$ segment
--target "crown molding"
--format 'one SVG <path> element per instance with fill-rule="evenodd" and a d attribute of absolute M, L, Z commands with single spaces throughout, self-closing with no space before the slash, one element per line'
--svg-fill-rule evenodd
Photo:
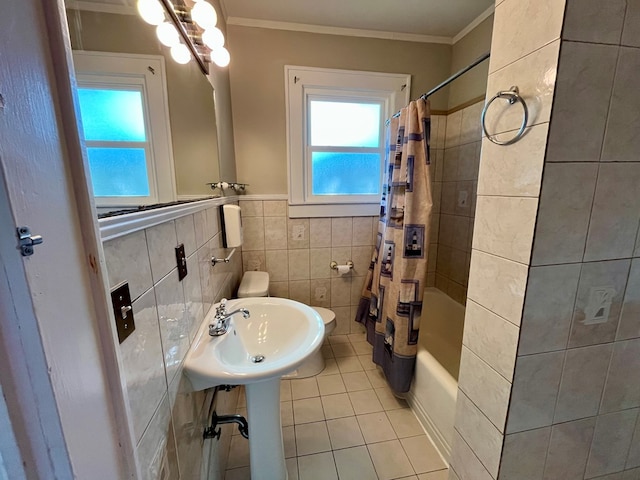
<path fill-rule="evenodd" d="M 220 8 L 221 8 L 221 12 L 226 23 L 228 16 L 227 8 L 226 7 L 225 0 L 219 0 Z"/>
<path fill-rule="evenodd" d="M 459 41 L 474 29 L 487 18 L 493 14 L 495 10 L 495 5 L 492 5 L 484 11 L 470 23 L 465 27 L 456 35 L 452 39 L 452 45 Z"/>
<path fill-rule="evenodd" d="M 449 37 L 393 32 L 325 26 L 255 19 L 240 17 L 227 17 L 227 25 L 294 31 L 323 34 L 384 39 L 388 40 L 405 41 L 424 43 L 432 43 L 452 45 L 452 39 Z"/>

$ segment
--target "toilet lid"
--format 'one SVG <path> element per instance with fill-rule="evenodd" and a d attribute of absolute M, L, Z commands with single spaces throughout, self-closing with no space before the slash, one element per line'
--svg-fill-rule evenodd
<path fill-rule="evenodd" d="M 326 308 L 320 307 L 312 307 L 322 318 L 325 325 L 327 325 L 331 323 L 335 320 L 335 314 L 333 311 Z"/>

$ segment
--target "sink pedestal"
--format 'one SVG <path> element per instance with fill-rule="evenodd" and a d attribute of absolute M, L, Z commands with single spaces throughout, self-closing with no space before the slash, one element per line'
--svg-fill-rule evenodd
<path fill-rule="evenodd" d="M 288 479 L 284 453 L 280 411 L 280 376 L 269 380 L 245 384 L 249 430 L 250 467 L 252 480 L 284 480 Z"/>

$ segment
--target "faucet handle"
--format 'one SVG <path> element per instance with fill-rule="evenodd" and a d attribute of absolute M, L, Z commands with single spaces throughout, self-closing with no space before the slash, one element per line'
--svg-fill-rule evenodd
<path fill-rule="evenodd" d="M 218 307 L 216 307 L 216 314 L 218 315 L 222 315 L 226 314 L 226 307 L 227 299 L 223 297 L 219 303 Z"/>

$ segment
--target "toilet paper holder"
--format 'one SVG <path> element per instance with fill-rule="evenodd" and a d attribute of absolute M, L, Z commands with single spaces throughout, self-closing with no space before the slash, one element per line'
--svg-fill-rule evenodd
<path fill-rule="evenodd" d="M 332 261 L 330 264 L 330 268 L 334 270 L 338 270 L 338 268 L 339 264 L 335 261 Z M 349 259 L 346 263 L 346 266 L 348 266 L 350 270 L 353 269 L 354 265 L 352 261 L 350 260 Z"/>

